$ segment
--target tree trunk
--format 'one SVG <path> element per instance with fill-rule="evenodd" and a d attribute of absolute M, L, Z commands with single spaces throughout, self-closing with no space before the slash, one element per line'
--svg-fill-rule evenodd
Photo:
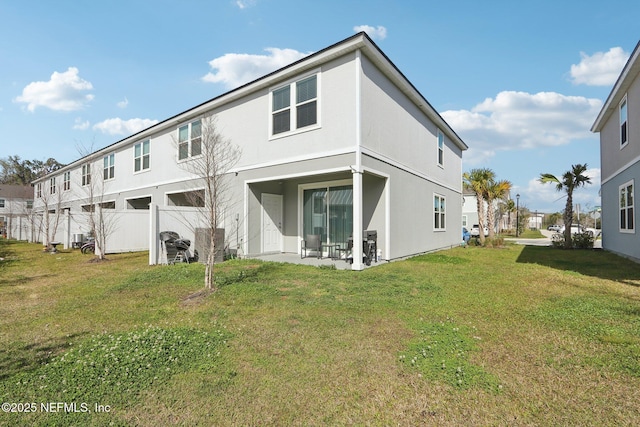
<path fill-rule="evenodd" d="M 565 249 L 572 249 L 572 236 L 571 227 L 573 214 L 572 201 L 572 192 L 567 190 L 567 200 L 563 219 L 565 226 L 564 235 L 565 243 L 564 245 Z"/>
<path fill-rule="evenodd" d="M 206 264 L 205 271 L 205 288 L 211 291 L 215 291 L 216 290 L 214 270 L 215 266 L 215 256 L 216 252 L 215 237 L 215 228 L 211 228 L 209 231 L 209 245 Z"/>
<path fill-rule="evenodd" d="M 480 194 L 476 194 L 477 204 L 478 221 L 479 229 L 479 241 L 483 247 L 485 243 L 484 228 L 484 200 Z"/>
<path fill-rule="evenodd" d="M 494 229 L 495 217 L 495 213 L 492 207 L 493 201 L 491 200 L 487 200 L 488 207 L 487 210 L 487 218 L 488 238 L 492 240 L 495 236 Z"/>

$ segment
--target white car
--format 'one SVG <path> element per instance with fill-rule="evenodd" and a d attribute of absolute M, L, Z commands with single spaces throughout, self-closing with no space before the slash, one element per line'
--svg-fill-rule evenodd
<path fill-rule="evenodd" d="M 559 232 L 561 229 L 563 227 L 557 224 L 553 224 L 553 225 L 548 226 L 548 230 L 551 231 Z"/>
<path fill-rule="evenodd" d="M 479 226 L 478 224 L 474 224 L 471 228 L 470 230 L 470 234 L 472 237 L 479 236 Z M 484 234 L 485 238 L 489 234 L 488 229 L 487 227 L 484 227 Z"/>
<path fill-rule="evenodd" d="M 576 234 L 583 233 L 588 230 L 582 226 L 578 224 L 572 224 L 571 227 L 571 234 Z M 558 232 L 564 234 L 566 227 L 563 225 Z"/>

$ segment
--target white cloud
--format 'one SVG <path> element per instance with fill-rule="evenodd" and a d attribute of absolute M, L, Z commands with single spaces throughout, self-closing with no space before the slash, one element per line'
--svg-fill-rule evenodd
<path fill-rule="evenodd" d="M 79 117 L 75 119 L 75 122 L 73 128 L 75 130 L 85 130 L 89 128 L 90 126 L 90 122 L 85 120 L 86 121 L 81 120 L 83 119 Z"/>
<path fill-rule="evenodd" d="M 250 7 L 255 6 L 257 2 L 257 0 L 236 0 L 236 4 L 240 9 L 244 9 Z"/>
<path fill-rule="evenodd" d="M 597 52 L 590 56 L 581 51 L 581 60 L 579 64 L 572 64 L 570 73 L 573 84 L 583 84 L 591 86 L 609 86 L 615 83 L 622 69 L 629 58 L 629 54 L 620 47 L 613 47 L 607 52 Z"/>
<path fill-rule="evenodd" d="M 124 120 L 120 118 L 110 118 L 94 125 L 92 129 L 98 130 L 106 134 L 113 135 L 129 135 L 134 134 L 155 124 L 158 123 L 158 120 L 144 119 L 136 118 L 134 119 Z"/>
<path fill-rule="evenodd" d="M 210 67 L 215 71 L 207 73 L 202 79 L 203 81 L 213 83 L 222 83 L 228 88 L 235 88 L 294 62 L 308 55 L 308 53 L 304 53 L 291 49 L 267 48 L 268 55 L 243 54 L 233 53 L 229 53 L 214 59 L 209 62 Z"/>
<path fill-rule="evenodd" d="M 27 104 L 27 109 L 32 112 L 38 107 L 43 107 L 58 111 L 70 111 L 79 110 L 85 107 L 94 97 L 92 94 L 86 94 L 85 92 L 94 89 L 91 83 L 79 77 L 77 68 L 69 66 L 68 70 L 62 73 L 54 72 L 49 81 L 40 81 L 32 82 L 24 88 L 21 96 L 16 97 L 15 101 Z"/>
<path fill-rule="evenodd" d="M 387 35 L 387 29 L 383 26 L 377 26 L 377 27 L 366 25 L 353 26 L 353 31 L 357 33 L 364 32 L 368 34 L 372 39 L 377 40 L 384 40 Z"/>
<path fill-rule="evenodd" d="M 126 108 L 127 107 L 129 102 L 126 96 L 124 100 L 117 103 L 117 106 L 122 109 Z"/>
<path fill-rule="evenodd" d="M 504 91 L 499 93 L 494 99 L 488 98 L 470 110 L 445 111 L 441 115 L 474 151 L 475 157 L 465 153 L 465 164 L 478 164 L 493 156 L 498 151 L 565 145 L 576 139 L 595 138 L 589 129 L 602 104 L 601 100 L 575 96 L 567 96 L 553 92 L 542 92 L 534 94 L 523 92 Z"/>

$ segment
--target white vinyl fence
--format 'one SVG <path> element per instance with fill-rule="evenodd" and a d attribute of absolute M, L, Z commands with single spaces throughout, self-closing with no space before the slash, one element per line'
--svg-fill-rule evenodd
<path fill-rule="evenodd" d="M 117 253 L 141 251 L 149 250 L 149 265 L 168 263 L 160 238 L 160 233 L 164 231 L 172 231 L 177 233 L 180 237 L 191 241 L 190 254 L 194 249 L 196 228 L 204 228 L 204 217 L 198 208 L 190 207 L 159 206 L 151 202 L 149 210 L 135 209 L 118 210 L 112 209 L 104 209 L 105 221 L 107 232 L 106 253 Z M 90 212 L 72 212 L 66 211 L 58 219 L 57 229 L 52 241 L 61 243 L 65 249 L 73 247 L 74 242 L 81 236 L 86 239 L 90 231 Z M 36 240 L 46 244 L 43 222 L 44 218 L 40 216 L 35 221 L 38 225 L 36 232 L 38 236 Z M 50 231 L 54 228 L 55 216 L 49 215 Z"/>

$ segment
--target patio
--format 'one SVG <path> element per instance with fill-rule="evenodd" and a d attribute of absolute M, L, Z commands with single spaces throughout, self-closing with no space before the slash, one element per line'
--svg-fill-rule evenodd
<path fill-rule="evenodd" d="M 265 261 L 280 262 L 305 265 L 316 266 L 316 267 L 325 266 L 329 267 L 334 265 L 336 269 L 345 270 L 351 270 L 351 264 L 347 263 L 344 259 L 334 259 L 326 257 L 320 258 L 312 256 L 301 258 L 299 254 L 291 253 L 276 253 L 251 257 Z M 381 264 L 373 262 L 371 267 Z M 365 264 L 363 268 L 369 268 Z"/>

